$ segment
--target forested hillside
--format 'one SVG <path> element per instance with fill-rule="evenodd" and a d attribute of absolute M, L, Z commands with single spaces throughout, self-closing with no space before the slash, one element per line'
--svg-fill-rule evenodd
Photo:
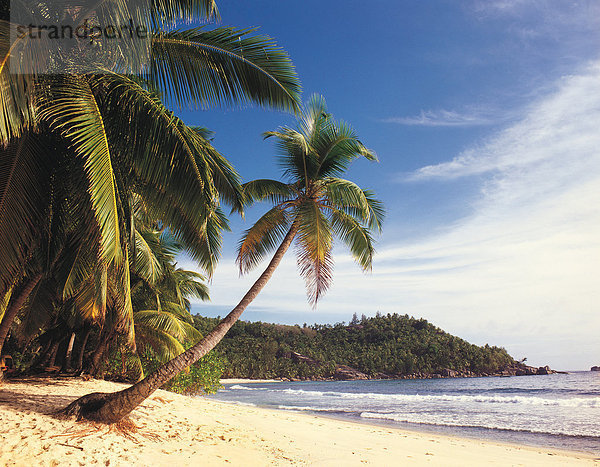
<path fill-rule="evenodd" d="M 508 368 L 514 368 L 517 363 L 503 348 L 473 345 L 438 328 L 423 319 L 417 319 L 405 315 L 389 315 L 358 319 L 355 315 L 350 324 L 293 326 L 255 322 L 237 322 L 216 349 L 224 359 L 225 377 L 311 379 L 337 377 L 349 379 L 340 374 L 351 370 L 339 366 L 348 366 L 365 374 L 369 377 L 381 377 L 485 375 L 500 373 Z M 207 318 L 196 315 L 194 319 L 195 325 L 204 335 L 219 321 L 214 318 Z"/>

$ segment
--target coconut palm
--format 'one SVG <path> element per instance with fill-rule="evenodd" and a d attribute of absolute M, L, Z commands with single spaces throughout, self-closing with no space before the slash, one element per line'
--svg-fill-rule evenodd
<path fill-rule="evenodd" d="M 381 229 L 384 215 L 383 207 L 370 191 L 363 190 L 353 183 L 337 177 L 346 170 L 352 161 L 360 157 L 373 161 L 377 157 L 361 143 L 350 126 L 332 119 L 321 96 L 314 96 L 303 111 L 297 129 L 283 128 L 278 131 L 266 133 L 264 136 L 277 138 L 277 147 L 280 153 L 279 160 L 288 181 L 257 180 L 244 185 L 244 193 L 249 201 L 268 200 L 274 203 L 274 207 L 261 217 L 244 235 L 239 245 L 238 262 L 241 272 L 246 272 L 255 266 L 270 252 L 276 250 L 267 267 L 238 304 L 219 324 L 198 343 L 133 386 L 117 393 L 93 393 L 76 400 L 65 409 L 66 413 L 106 423 L 118 422 L 158 388 L 213 349 L 264 287 L 273 274 L 289 247 L 296 241 L 298 266 L 306 282 L 309 300 L 314 305 L 331 284 L 333 261 L 331 255 L 335 235 L 348 246 L 352 255 L 363 270 L 370 270 L 374 253 L 372 231 Z"/>
<path fill-rule="evenodd" d="M 205 108 L 214 105 L 229 105 L 249 102 L 290 111 L 297 107 L 299 83 L 289 57 L 270 38 L 239 29 L 198 27 L 183 31 L 172 27 L 180 21 L 209 20 L 218 16 L 213 0 L 156 0 L 140 9 L 141 2 L 114 1 L 93 3 L 93 9 L 80 11 L 79 18 L 89 14 L 111 18 L 115 24 L 132 17 L 152 31 L 145 43 L 107 43 L 103 56 L 121 57 L 112 65 L 100 62 L 82 72 L 73 56 L 75 74 L 44 74 L 29 65 L 54 61 L 43 41 L 28 41 L 29 49 L 16 47 L 10 33 L 17 25 L 0 20 L 0 228 L 0 299 L 6 303 L 0 328 L 0 348 L 15 316 L 47 271 L 31 266 L 32 257 L 46 235 L 42 228 L 61 211 L 64 200 L 68 198 L 71 216 L 75 210 L 88 223 L 80 237 L 82 244 L 98 243 L 102 269 L 112 264 L 121 270 L 121 285 L 128 295 L 129 277 L 127 238 L 131 233 L 128 200 L 134 191 L 145 200 L 152 215 L 170 228 L 204 269 L 211 273 L 220 252 L 220 232 L 228 225 L 219 205 L 223 201 L 239 212 L 242 208 L 239 178 L 229 163 L 210 144 L 205 130 L 188 127 L 165 106 L 162 100 L 177 107 Z M 28 12 L 42 11 L 44 18 L 61 18 L 66 10 L 62 2 L 23 0 Z M 65 197 L 55 197 L 56 192 L 65 193 Z M 127 298 L 123 305 L 131 308 Z"/>

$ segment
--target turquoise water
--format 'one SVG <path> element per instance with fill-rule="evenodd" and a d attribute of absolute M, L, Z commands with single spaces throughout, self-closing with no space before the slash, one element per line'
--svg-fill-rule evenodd
<path fill-rule="evenodd" d="M 308 412 L 370 423 L 391 425 L 405 428 L 525 444 L 583 451 L 600 454 L 600 372 L 574 372 L 567 375 L 527 376 L 503 378 L 498 377 L 415 380 L 389 380 L 260 383 L 228 385 L 210 398 L 224 401 L 287 410 Z"/>

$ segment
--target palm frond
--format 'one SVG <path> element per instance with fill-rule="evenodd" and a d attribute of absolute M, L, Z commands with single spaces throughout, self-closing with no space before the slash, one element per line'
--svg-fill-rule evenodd
<path fill-rule="evenodd" d="M 238 245 L 237 263 L 241 274 L 245 274 L 259 263 L 267 254 L 275 249 L 285 236 L 289 227 L 291 222 L 289 217 L 285 210 L 278 206 L 276 206 L 259 218 L 250 229 L 246 230 Z"/>
<path fill-rule="evenodd" d="M 55 76 L 53 92 L 44 98 L 41 115 L 54 128 L 60 131 L 71 143 L 74 150 L 84 161 L 85 170 L 89 180 L 89 193 L 92 205 L 101 233 L 102 257 L 109 262 L 122 260 L 117 187 L 115 182 L 114 163 L 111 154 L 106 127 L 99 104 L 88 81 L 75 75 Z"/>
<path fill-rule="evenodd" d="M 189 324 L 182 320 L 174 314 L 166 311 L 146 310 L 135 312 L 135 322 L 136 326 L 142 325 L 146 327 L 150 327 L 168 334 L 181 341 L 188 339 L 194 340 L 199 337 L 198 331 Z"/>
<path fill-rule="evenodd" d="M 331 256 L 332 242 L 332 232 L 330 223 L 315 202 L 307 201 L 300 206 L 298 210 L 299 228 L 297 236 L 297 261 L 300 272 L 305 281 L 309 302 L 314 307 L 320 298 L 327 290 L 332 283 L 333 261 Z"/>
<path fill-rule="evenodd" d="M 294 67 L 287 54 L 267 36 L 252 35 L 253 30 L 244 30 L 227 27 L 216 28 L 211 30 L 201 27 L 183 31 L 157 32 L 153 38 L 152 62 L 145 77 L 169 100 L 181 107 L 191 102 L 198 107 L 204 108 L 216 105 L 233 105 L 249 102 L 278 109 L 296 111 L 299 107 L 300 86 Z"/>
<path fill-rule="evenodd" d="M 6 292 L 5 292 L 0 300 L 0 322 L 1 322 L 3 318 L 11 298 L 14 287 L 14 285 L 10 286 Z"/>
<path fill-rule="evenodd" d="M 319 136 L 323 129 L 329 122 L 331 116 L 328 111 L 326 102 L 324 97 L 316 93 L 313 93 L 304 107 L 298 123 L 300 130 L 310 142 L 314 141 L 314 138 Z"/>
<path fill-rule="evenodd" d="M 369 204 L 363 190 L 354 183 L 345 179 L 328 177 L 322 180 L 324 189 L 324 197 L 327 203 L 337 208 L 345 209 L 349 209 L 354 216 L 367 224 L 370 220 L 371 212 L 369 208 Z"/>
<path fill-rule="evenodd" d="M 385 208 L 382 202 L 375 198 L 375 193 L 370 190 L 363 190 L 368 205 L 369 211 L 369 220 L 368 224 L 369 228 L 376 228 L 380 233 L 383 227 L 383 223 L 385 219 Z"/>
<path fill-rule="evenodd" d="M 157 247 L 160 244 L 155 232 L 141 231 L 135 229 L 135 247 L 136 258 L 135 265 L 135 273 L 146 281 L 153 286 L 158 280 L 162 271 L 162 266 L 155 254 Z"/>
<path fill-rule="evenodd" d="M 333 122 L 322 130 L 315 139 L 312 144 L 319 156 L 319 161 L 318 174 L 322 177 L 339 175 L 347 169 L 352 161 L 359 157 L 363 157 L 371 161 L 377 161 L 377 157 L 375 153 L 364 146 L 358 139 L 354 130 L 347 124 L 343 122 Z"/>
<path fill-rule="evenodd" d="M 202 162 L 207 164 L 210 168 L 210 173 L 219 198 L 231 207 L 233 212 L 243 213 L 243 199 L 242 188 L 240 184 L 240 176 L 226 158 L 217 151 L 209 142 L 207 131 L 202 128 L 194 127 L 190 129 L 198 135 L 195 139 L 196 147 L 202 149 Z"/>
<path fill-rule="evenodd" d="M 284 171 L 284 176 L 289 177 L 302 186 L 306 186 L 307 180 L 314 173 L 318 165 L 318 160 L 315 152 L 304 134 L 291 128 L 284 127 L 277 131 L 272 131 L 263 133 L 264 138 L 277 137 L 275 144 L 278 155 L 277 162 Z"/>
<path fill-rule="evenodd" d="M 76 293 L 73 295 L 74 305 L 84 320 L 96 322 L 103 322 L 105 318 L 106 307 L 100 308 L 97 306 L 99 302 L 98 297 L 104 293 L 96 289 L 95 276 L 89 276 L 86 280 L 82 281 Z"/>
<path fill-rule="evenodd" d="M 351 216 L 340 210 L 334 210 L 330 215 L 332 229 L 336 234 L 348 247 L 353 257 L 361 267 L 365 271 L 371 270 L 373 257 L 375 250 L 373 246 L 373 238 L 368 229 L 363 227 Z"/>
<path fill-rule="evenodd" d="M 22 269 L 31 250 L 39 236 L 44 217 L 47 213 L 49 190 L 49 181 L 47 174 L 51 169 L 46 165 L 52 163 L 52 155 L 40 158 L 38 155 L 46 153 L 42 141 L 37 135 L 28 134 L 13 140 L 2 152 L 0 159 L 0 261 L 2 268 L 0 275 L 0 294 L 5 292 Z"/>
<path fill-rule="evenodd" d="M 136 333 L 138 341 L 138 345 L 142 348 L 149 348 L 159 361 L 163 363 L 177 356 L 185 351 L 183 345 L 175 338 L 166 332 L 157 329 L 153 327 L 142 324 L 137 325 Z"/>
<path fill-rule="evenodd" d="M 181 303 L 172 301 L 166 301 L 163 306 L 163 310 L 172 314 L 178 319 L 182 322 L 190 325 L 193 324 L 193 318 L 185 307 L 181 306 Z"/>
<path fill-rule="evenodd" d="M 227 219 L 220 209 L 216 209 L 211 213 L 206 213 L 203 218 L 180 206 L 177 199 L 171 197 L 169 193 L 159 190 L 154 187 L 146 185 L 139 185 L 136 190 L 147 200 L 151 214 L 173 228 L 171 233 L 191 256 L 209 275 L 213 272 L 220 254 L 222 242 L 221 231 L 229 229 Z"/>
<path fill-rule="evenodd" d="M 275 180 L 265 179 L 257 179 L 243 184 L 243 193 L 246 205 L 250 205 L 258 201 L 267 200 L 275 204 L 278 204 L 291 197 L 294 193 L 293 188 L 289 185 Z"/>
<path fill-rule="evenodd" d="M 204 301 L 210 300 L 208 288 L 204 282 L 205 278 L 202 274 L 192 271 L 177 268 L 173 273 L 177 284 L 177 288 L 182 297 L 198 298 Z"/>
<path fill-rule="evenodd" d="M 167 27 L 173 24 L 184 22 L 189 22 L 191 18 L 204 20 L 208 21 L 213 20 L 219 20 L 220 17 L 217 6 L 214 0 L 152 0 L 152 10 L 151 8 L 153 22 L 158 26 Z"/>

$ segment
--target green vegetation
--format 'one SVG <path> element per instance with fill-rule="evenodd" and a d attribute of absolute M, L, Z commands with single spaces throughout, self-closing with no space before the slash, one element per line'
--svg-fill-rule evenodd
<path fill-rule="evenodd" d="M 54 293 L 58 276 L 52 281 L 42 281 L 24 306 L 23 313 L 16 319 L 5 347 L 6 353 L 13 355 L 16 369 L 21 372 L 60 371 L 64 374 L 79 374 L 83 372 L 113 380 L 135 382 L 176 356 L 203 337 L 193 326 L 193 320 L 189 312 L 191 298 L 208 300 L 208 291 L 202 275 L 176 267 L 175 256 L 182 249 L 169 232 L 146 227 L 137 219 L 137 260 L 130 268 L 132 319 L 119 313 L 120 290 L 116 289 L 109 270 L 99 279 L 106 281 L 107 293 L 101 314 L 97 309 L 99 305 L 87 299 L 86 291 L 94 286 L 94 274 L 84 268 L 78 273 L 84 278 L 73 293 L 63 298 Z M 173 379 L 165 388 L 180 392 L 211 392 L 217 388 L 223 365 L 222 360 L 216 355 L 210 355 Z"/>
<path fill-rule="evenodd" d="M 333 119 L 322 97 L 315 95 L 300 109 L 300 83 L 288 55 L 268 37 L 229 27 L 180 27 L 219 18 L 213 0 L 149 2 L 144 8 L 123 0 L 95 3 L 72 12 L 74 23 L 89 16 L 122 25 L 132 18 L 150 32 L 141 42 L 129 40 L 51 47 L 43 33 L 35 42 L 18 38 L 11 44 L 8 22 L 0 23 L 0 147 L 0 264 L 0 352 L 6 343 L 21 369 L 60 369 L 65 374 L 88 373 L 138 382 L 117 394 L 89 394 L 67 406 L 66 413 L 106 423 L 119 422 L 156 389 L 165 386 L 181 392 L 213 391 L 225 363 L 216 355 L 208 355 L 270 279 L 287 250 L 295 243 L 300 273 L 305 280 L 309 302 L 314 306 L 332 283 L 334 238 L 345 244 L 362 271 L 371 270 L 374 252 L 374 234 L 381 230 L 385 210 L 374 194 L 341 177 L 355 159 L 378 160 L 348 124 Z M 297 113 L 297 128 L 283 127 L 264 135 L 275 140 L 284 181 L 259 179 L 245 184 L 228 161 L 212 146 L 210 130 L 186 125 L 172 110 L 250 103 Z M 273 254 L 268 267 L 226 318 L 201 332 L 193 328 L 188 299 L 208 297 L 203 275 L 177 268 L 174 255 L 185 250 L 210 277 L 220 256 L 222 231 L 229 228 L 222 204 L 237 213 L 259 200 L 274 204 L 240 239 L 237 262 L 243 274 Z M 63 18 L 65 9 L 45 0 L 33 1 L 26 12 L 41 19 Z M 301 373 L 331 372 L 330 362 Z M 36 70 L 37 63 L 48 63 L 49 69 Z"/>
<path fill-rule="evenodd" d="M 249 378 L 271 378 L 316 379 L 332 377 L 337 365 L 348 365 L 372 377 L 385 376 L 404 376 L 418 373 L 430 375 L 439 374 L 447 369 L 466 374 L 470 372 L 477 375 L 494 374 L 514 364 L 514 360 L 503 348 L 473 345 L 438 328 L 423 319 L 417 319 L 404 315 L 389 315 L 370 318 L 363 317 L 360 321 L 356 316 L 350 324 L 295 326 L 240 321 L 234 325 L 230 331 L 216 348 L 225 361 L 224 377 Z M 202 334 L 214 326 L 219 319 L 196 316 L 193 321 Z M 299 359 L 294 352 L 315 361 Z"/>

